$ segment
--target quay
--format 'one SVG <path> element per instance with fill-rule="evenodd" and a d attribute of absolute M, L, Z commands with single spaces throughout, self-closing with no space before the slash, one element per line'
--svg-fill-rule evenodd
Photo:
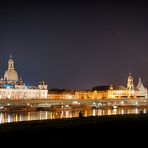
<path fill-rule="evenodd" d="M 53 106 L 57 106 L 62 104 L 63 106 L 67 106 L 72 105 L 76 107 L 80 106 L 81 104 L 81 108 L 89 107 L 96 108 L 115 107 L 113 106 L 122 107 L 139 107 L 143 108 L 144 107 L 148 108 L 148 99 L 114 99 L 96 100 L 84 100 L 72 99 L 68 100 L 60 99 L 55 100 L 43 99 L 30 99 L 16 100 L 6 99 L 2 100 L 1 98 L 0 103 L 0 107 L 2 110 L 2 107 L 6 106 L 10 108 L 12 106 L 14 106 L 14 109 L 17 105 L 17 107 L 26 106 L 26 112 L 28 107 L 28 111 L 35 111 L 35 109 L 39 107 L 46 108 Z M 13 108 L 10 109 L 13 110 Z"/>

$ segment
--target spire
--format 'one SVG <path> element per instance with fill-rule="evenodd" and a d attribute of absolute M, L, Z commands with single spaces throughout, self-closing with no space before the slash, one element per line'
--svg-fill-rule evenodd
<path fill-rule="evenodd" d="M 10 59 L 12 59 L 12 54 L 10 54 Z"/>
<path fill-rule="evenodd" d="M 143 84 L 140 77 L 139 78 L 137 86 L 137 90 L 138 88 L 139 90 L 144 88 Z"/>
<path fill-rule="evenodd" d="M 139 76 L 139 81 L 137 82 L 142 83 L 141 78 Z"/>

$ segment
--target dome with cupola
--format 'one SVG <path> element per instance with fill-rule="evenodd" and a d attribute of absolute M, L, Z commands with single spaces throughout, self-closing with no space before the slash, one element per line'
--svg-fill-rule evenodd
<path fill-rule="evenodd" d="M 12 58 L 12 57 L 11 55 L 8 61 L 8 68 L 6 72 L 5 70 L 4 79 L 4 80 L 8 82 L 9 83 L 16 83 L 18 80 L 18 76 L 17 72 L 14 67 L 14 62 Z"/>

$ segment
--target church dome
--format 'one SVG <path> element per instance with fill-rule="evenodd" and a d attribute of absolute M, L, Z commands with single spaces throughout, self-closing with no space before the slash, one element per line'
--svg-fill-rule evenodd
<path fill-rule="evenodd" d="M 14 60 L 13 62 L 12 57 L 10 57 L 10 59 L 8 61 L 8 68 L 6 72 L 5 71 L 4 80 L 7 81 L 9 83 L 14 83 L 18 81 L 18 75 L 14 67 Z"/>
<path fill-rule="evenodd" d="M 17 70 L 11 69 L 13 70 L 7 70 L 5 73 L 4 78 L 6 81 L 17 82 L 18 80 L 18 75 L 16 71 Z"/>

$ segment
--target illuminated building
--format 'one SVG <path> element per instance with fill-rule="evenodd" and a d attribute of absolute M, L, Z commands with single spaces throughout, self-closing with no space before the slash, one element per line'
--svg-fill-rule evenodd
<path fill-rule="evenodd" d="M 49 99 L 71 99 L 75 98 L 75 91 L 67 90 L 53 89 L 54 90 L 49 90 L 48 93 L 49 93 L 48 96 Z"/>
<path fill-rule="evenodd" d="M 59 93 L 53 92 L 49 92 L 48 98 L 51 99 L 78 99 L 82 100 L 89 99 L 93 100 L 96 99 L 123 99 L 142 98 L 146 98 L 148 97 L 148 93 L 147 88 L 145 88 L 140 77 L 138 83 L 136 87 L 134 87 L 134 80 L 132 75 L 130 74 L 128 77 L 127 82 L 127 86 L 118 86 L 114 85 L 98 86 L 92 88 L 92 90 L 82 90 L 84 91 L 78 90 L 79 91 L 69 92 L 71 91 L 64 93 L 66 92 L 57 92 Z M 70 97 L 65 97 L 67 96 L 72 96 Z"/>
<path fill-rule="evenodd" d="M 80 91 L 77 91 L 76 94 L 77 97 L 75 98 L 84 99 L 84 98 L 91 99 L 89 98 L 94 99 L 115 99 L 132 98 L 146 98 L 148 97 L 148 93 L 147 88 L 145 88 L 140 78 L 139 79 L 138 83 L 136 87 L 134 87 L 133 77 L 131 74 L 128 76 L 127 83 L 127 87 L 123 86 L 110 85 L 102 86 L 97 86 L 92 89 L 92 91 L 86 91 L 85 93 Z M 87 92 L 87 96 L 86 98 L 86 94 Z"/>
<path fill-rule="evenodd" d="M 12 56 L 11 55 L 8 61 L 8 68 L 5 72 L 4 77 L 1 78 L 0 83 L 0 99 L 47 99 L 48 97 L 48 92 L 47 85 L 45 85 L 44 81 L 39 83 L 38 86 L 26 86 L 21 78 L 19 78 L 17 71 L 16 71 L 14 66 L 14 62 L 12 58 Z"/>

